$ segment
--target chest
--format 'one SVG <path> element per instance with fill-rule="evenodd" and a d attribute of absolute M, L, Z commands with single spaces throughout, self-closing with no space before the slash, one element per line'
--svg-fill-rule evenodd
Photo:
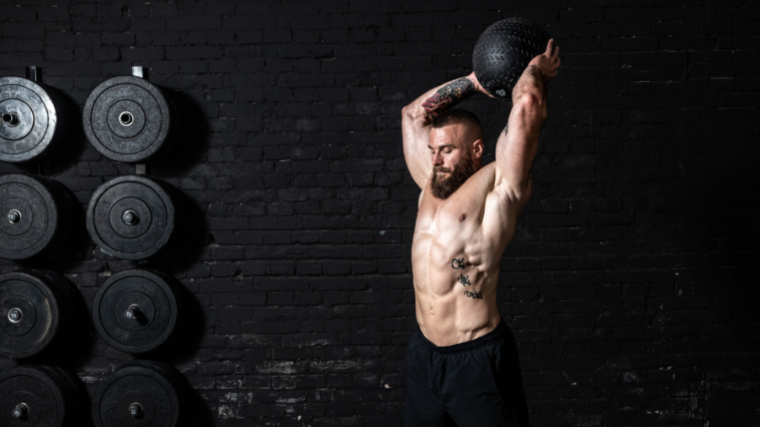
<path fill-rule="evenodd" d="M 413 257 L 425 259 L 425 263 L 444 266 L 448 265 L 456 259 L 469 264 L 477 264 L 483 251 L 485 240 L 482 232 L 483 208 L 483 203 L 476 203 L 465 198 L 452 198 L 442 201 L 426 195 L 421 202 L 416 222 L 413 246 Z"/>

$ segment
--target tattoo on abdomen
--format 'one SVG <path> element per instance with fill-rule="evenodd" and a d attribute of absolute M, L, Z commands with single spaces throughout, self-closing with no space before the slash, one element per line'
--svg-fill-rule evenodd
<path fill-rule="evenodd" d="M 452 268 L 456 270 L 465 268 L 464 263 L 464 258 L 454 258 L 451 263 Z M 472 284 L 469 278 L 469 275 L 465 275 L 461 273 L 457 280 L 463 287 L 472 286 Z M 476 291 L 473 289 L 472 291 L 466 290 L 464 293 L 465 296 L 475 299 L 483 299 L 482 292 Z"/>
<path fill-rule="evenodd" d="M 460 276 L 458 280 L 463 286 L 467 286 L 472 284 L 471 283 L 469 279 L 469 276 L 466 276 L 462 274 L 460 274 Z"/>
<path fill-rule="evenodd" d="M 471 96 L 476 92 L 474 84 L 468 78 L 461 78 L 442 87 L 433 95 L 423 102 L 422 106 L 429 115 L 436 117 L 445 110 L 467 97 Z"/>

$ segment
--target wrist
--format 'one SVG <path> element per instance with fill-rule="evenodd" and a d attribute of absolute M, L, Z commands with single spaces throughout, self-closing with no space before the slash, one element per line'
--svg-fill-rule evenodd
<path fill-rule="evenodd" d="M 538 66 L 534 64 L 529 64 L 527 69 L 525 70 L 530 72 L 534 77 L 538 79 L 542 82 L 545 83 L 549 80 L 543 72 L 541 68 Z"/>
<path fill-rule="evenodd" d="M 482 86 L 479 82 L 476 76 L 474 70 L 473 72 L 469 74 L 469 75 L 465 77 L 470 80 L 474 87 L 474 92 L 478 92 L 491 96 Z"/>

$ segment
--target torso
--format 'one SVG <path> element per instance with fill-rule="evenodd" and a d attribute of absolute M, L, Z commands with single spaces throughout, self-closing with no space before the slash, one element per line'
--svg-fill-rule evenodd
<path fill-rule="evenodd" d="M 445 200 L 432 197 L 429 179 L 421 197 L 412 248 L 412 258 L 417 320 L 424 336 L 438 346 L 447 346 L 473 340 L 493 330 L 500 321 L 496 298 L 500 259 L 514 232 L 517 218 L 524 203 L 511 202 L 505 188 L 495 187 L 495 165 L 491 163 L 469 178 L 458 190 Z"/>

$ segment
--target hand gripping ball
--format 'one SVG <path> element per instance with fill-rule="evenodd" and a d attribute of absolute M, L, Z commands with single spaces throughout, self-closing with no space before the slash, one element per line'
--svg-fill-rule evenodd
<path fill-rule="evenodd" d="M 531 60 L 536 56 L 545 52 L 550 36 L 541 26 L 526 19 L 513 17 L 496 22 L 487 28 L 478 39 L 473 52 L 473 68 L 477 78 L 483 88 L 490 94 L 498 98 L 509 99 L 516 83 Z"/>

